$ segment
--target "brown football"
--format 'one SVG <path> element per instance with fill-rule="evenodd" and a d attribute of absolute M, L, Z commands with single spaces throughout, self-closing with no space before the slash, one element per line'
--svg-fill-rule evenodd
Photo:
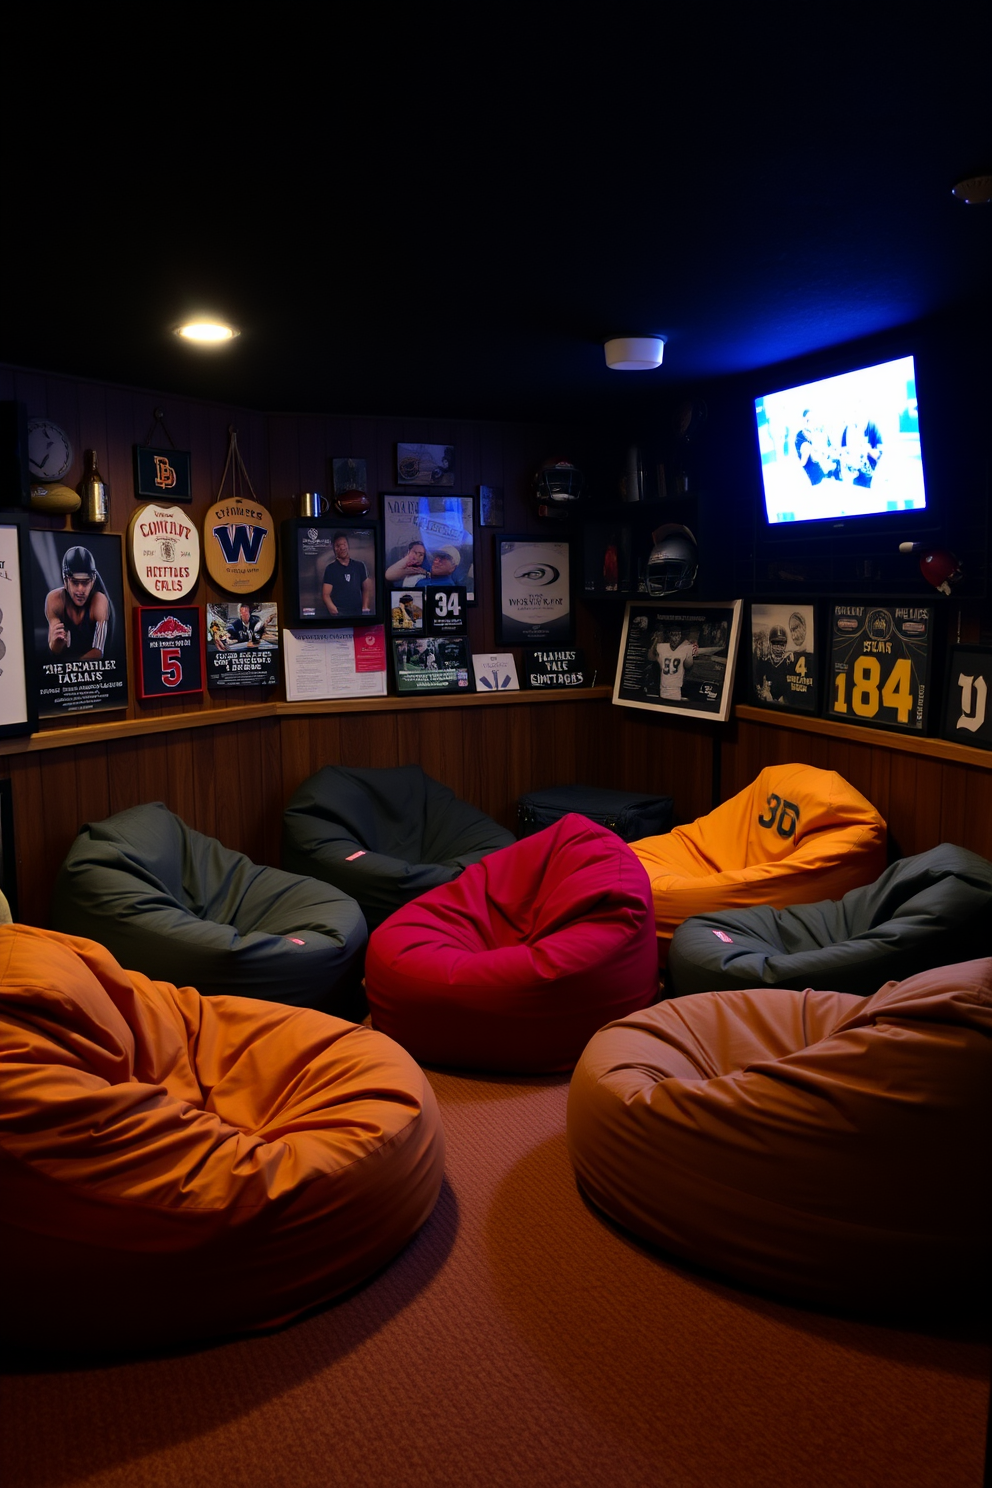
<path fill-rule="evenodd" d="M 342 492 L 340 496 L 336 497 L 334 503 L 335 508 L 340 514 L 348 516 L 358 516 L 366 514 L 372 508 L 365 493 L 355 490 Z"/>

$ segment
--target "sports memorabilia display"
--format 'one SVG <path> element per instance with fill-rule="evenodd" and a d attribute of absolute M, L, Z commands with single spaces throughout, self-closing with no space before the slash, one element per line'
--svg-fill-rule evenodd
<path fill-rule="evenodd" d="M 82 535 L 69 532 L 35 531 L 30 532 L 33 654 L 30 671 L 41 717 L 126 707 L 128 698 L 126 650 L 120 537 L 108 534 Z"/>
<path fill-rule="evenodd" d="M 7 513 L 0 520 L 0 738 L 30 733 L 36 726 L 34 690 L 28 685 L 25 640 L 32 624 L 29 594 L 29 566 L 27 562 L 28 529 L 25 518 Z"/>
<path fill-rule="evenodd" d="M 452 637 L 425 637 L 393 641 L 394 674 L 398 693 L 402 695 L 416 693 L 467 693 L 472 691 L 467 637 L 462 636 Z"/>
<path fill-rule="evenodd" d="M 553 650 L 529 649 L 524 652 L 523 665 L 523 687 L 547 691 L 588 685 L 588 676 L 583 665 L 583 652 L 579 650 Z"/>
<path fill-rule="evenodd" d="M 30 475 L 34 482 L 49 485 L 61 481 L 71 466 L 73 457 L 72 447 L 68 437 L 60 427 L 48 418 L 29 418 L 27 425 L 28 451 L 28 463 Z"/>
<path fill-rule="evenodd" d="M 204 689 L 204 648 L 201 609 L 197 606 L 137 607 L 134 612 L 137 646 L 139 696 L 143 699 L 157 699 L 193 693 L 202 693 Z"/>
<path fill-rule="evenodd" d="M 751 664 L 749 700 L 752 704 L 813 713 L 818 709 L 819 676 L 815 608 L 812 604 L 766 603 L 754 602 L 750 607 Z"/>
<path fill-rule="evenodd" d="M 126 544 L 129 570 L 136 585 L 153 599 L 182 600 L 192 593 L 198 581 L 200 566 L 200 548 L 199 533 L 190 515 L 177 506 L 151 504 L 136 508 L 129 522 Z"/>
<path fill-rule="evenodd" d="M 984 749 L 992 749 L 992 646 L 954 646 L 951 652 L 946 698 L 941 733 L 945 739 Z"/>
<path fill-rule="evenodd" d="M 835 603 L 831 611 L 830 656 L 826 716 L 843 722 L 920 733 L 927 731 L 934 620 L 932 605 L 882 605 Z"/>
<path fill-rule="evenodd" d="M 570 583 L 570 546 L 568 541 L 525 536 L 496 538 L 497 621 L 496 640 L 501 645 L 525 645 L 555 647 L 572 639 L 572 617 Z"/>
<path fill-rule="evenodd" d="M 378 525 L 368 519 L 326 518 L 308 520 L 294 519 L 282 524 L 285 573 L 285 599 L 291 625 L 331 625 L 370 626 L 383 621 L 385 604 L 378 550 Z"/>
<path fill-rule="evenodd" d="M 660 526 L 652 534 L 653 545 L 647 562 L 647 589 L 650 596 L 657 597 L 690 589 L 694 585 L 698 571 L 698 550 L 695 538 L 690 529 L 680 524 L 671 523 Z"/>
<path fill-rule="evenodd" d="M 538 515 L 542 517 L 560 518 L 571 516 L 583 494 L 584 486 L 583 473 L 570 458 L 563 456 L 542 461 L 535 474 L 533 483 Z"/>
<path fill-rule="evenodd" d="M 133 447 L 135 494 L 136 498 L 188 502 L 192 500 L 191 466 L 191 452 L 182 450 L 158 448 L 137 445 Z"/>
<path fill-rule="evenodd" d="M 427 495 L 383 495 L 383 507 L 385 579 L 396 588 L 417 589 L 465 587 L 468 603 L 474 603 L 474 522 L 472 497 Z"/>
<path fill-rule="evenodd" d="M 204 558 L 208 572 L 219 588 L 235 594 L 255 593 L 266 584 L 274 572 L 276 556 L 276 540 L 271 516 L 258 499 L 239 451 L 236 430 L 230 429 L 228 452 L 215 504 L 209 509 L 204 520 L 203 535 Z M 231 496 L 224 495 L 229 474 L 231 481 Z"/>
<path fill-rule="evenodd" d="M 249 602 L 245 598 L 239 603 L 212 603 L 207 605 L 206 642 L 207 681 L 210 690 L 235 686 L 272 686 L 278 679 L 279 630 L 276 604 L 272 602 Z"/>
<path fill-rule="evenodd" d="M 723 603 L 627 602 L 613 697 L 614 704 L 675 713 L 687 717 L 725 722 L 730 714 L 742 600 Z"/>

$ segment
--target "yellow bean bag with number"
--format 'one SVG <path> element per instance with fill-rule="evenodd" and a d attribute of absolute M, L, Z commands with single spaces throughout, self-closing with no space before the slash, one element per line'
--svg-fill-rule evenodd
<path fill-rule="evenodd" d="M 837 773 L 798 763 L 765 767 L 751 786 L 696 821 L 664 835 L 641 839 L 629 844 L 649 875 L 654 902 L 660 963 L 663 967 L 674 930 L 692 915 L 759 905 L 783 906 L 841 898 L 848 890 L 873 882 L 886 867 L 886 824 L 875 808 Z"/>

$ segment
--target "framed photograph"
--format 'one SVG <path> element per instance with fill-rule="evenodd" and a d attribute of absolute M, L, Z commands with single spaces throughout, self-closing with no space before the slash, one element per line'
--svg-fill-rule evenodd
<path fill-rule="evenodd" d="M 502 487 L 483 485 L 478 486 L 479 500 L 480 524 L 483 527 L 502 527 L 504 523 L 504 495 Z"/>
<path fill-rule="evenodd" d="M 455 447 L 448 445 L 397 443 L 397 483 L 404 486 L 409 485 L 439 487 L 450 487 L 454 486 L 455 466 Z"/>
<path fill-rule="evenodd" d="M 55 717 L 72 713 L 125 708 L 128 701 L 127 661 L 123 597 L 121 537 L 115 535 L 31 530 L 32 656 L 29 683 L 35 690 L 39 717 Z"/>
<path fill-rule="evenodd" d="M 279 631 L 277 605 L 271 601 L 249 601 L 245 597 L 239 603 L 208 603 L 206 646 L 207 682 L 210 690 L 235 686 L 272 686 L 278 681 L 279 663 Z"/>
<path fill-rule="evenodd" d="M 397 691 L 401 695 L 432 693 L 468 693 L 473 691 L 467 636 L 457 637 L 422 637 L 414 639 L 393 641 L 393 660 Z"/>
<path fill-rule="evenodd" d="M 141 699 L 157 699 L 203 692 L 205 669 L 202 615 L 199 606 L 177 606 L 171 607 L 137 607 L 134 612 L 137 644 L 138 692 Z"/>
<path fill-rule="evenodd" d="M 395 635 L 424 634 L 424 594 L 402 589 L 395 589 L 391 585 L 389 590 L 390 624 L 391 632 Z"/>
<path fill-rule="evenodd" d="M 469 496 L 408 495 L 383 495 L 384 573 L 385 581 L 396 589 L 420 589 L 460 586 L 466 588 L 467 602 L 474 603 L 474 531 L 473 498 Z"/>
<path fill-rule="evenodd" d="M 337 497 L 347 492 L 357 492 L 367 493 L 367 460 L 349 457 L 332 457 L 332 472 L 333 494 Z"/>
<path fill-rule="evenodd" d="M 941 733 L 943 738 L 985 749 L 992 749 L 992 647 L 955 645 L 951 651 L 947 690 Z"/>
<path fill-rule="evenodd" d="M 613 703 L 694 718 L 725 722 L 730 714 L 742 605 L 741 600 L 718 603 L 697 603 L 688 600 L 627 602 L 613 698 Z"/>
<path fill-rule="evenodd" d="M 133 449 L 135 493 L 136 499 L 189 503 L 192 499 L 191 466 L 191 452 L 183 450 L 156 448 L 135 445 Z"/>
<path fill-rule="evenodd" d="M 750 635 L 751 651 L 748 701 L 754 705 L 812 713 L 817 713 L 819 702 L 819 676 L 815 606 L 809 603 L 769 603 L 753 602 L 750 606 Z"/>
<path fill-rule="evenodd" d="M 285 599 L 290 626 L 341 625 L 367 627 L 384 622 L 385 604 L 380 562 L 378 525 L 370 518 L 338 518 L 294 519 L 284 523 L 282 531 L 285 566 Z"/>
<path fill-rule="evenodd" d="M 930 703 L 930 676 L 933 648 L 934 607 L 930 605 L 889 605 L 834 603 L 831 610 L 830 647 L 826 716 L 842 722 L 922 734 L 927 731 Z"/>
<path fill-rule="evenodd" d="M 31 634 L 31 578 L 28 557 L 28 517 L 4 512 L 0 517 L 0 738 L 32 733 L 37 725 L 35 690 L 29 683 L 25 638 Z"/>
<path fill-rule="evenodd" d="M 572 638 L 573 623 L 571 593 L 570 546 L 568 540 L 526 536 L 496 538 L 497 621 L 496 638 L 498 644 L 548 648 L 567 644 Z"/>

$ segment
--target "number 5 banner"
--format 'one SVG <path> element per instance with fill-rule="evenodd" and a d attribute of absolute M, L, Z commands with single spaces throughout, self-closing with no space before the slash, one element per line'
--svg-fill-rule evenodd
<path fill-rule="evenodd" d="M 199 606 L 177 606 L 168 608 L 138 607 L 135 611 L 139 681 L 139 696 L 144 699 L 158 699 L 192 693 L 202 693 L 204 689 L 204 639 Z"/>
<path fill-rule="evenodd" d="M 826 714 L 837 721 L 926 734 L 930 707 L 930 676 L 933 647 L 934 611 L 932 605 L 876 606 L 835 603 L 832 608 L 830 665 Z"/>

